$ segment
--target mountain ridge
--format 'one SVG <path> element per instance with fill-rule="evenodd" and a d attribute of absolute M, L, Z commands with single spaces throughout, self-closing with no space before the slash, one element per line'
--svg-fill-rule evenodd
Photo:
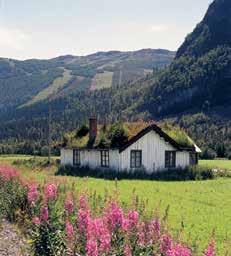
<path fill-rule="evenodd" d="M 0 58 L 0 89 L 2 93 L 0 96 L 0 108 L 13 106 L 17 107 L 31 104 L 46 99 L 52 94 L 58 94 L 64 88 L 71 87 L 65 93 L 72 93 L 76 91 L 84 91 L 95 90 L 103 88 L 107 88 L 128 83 L 143 77 L 153 72 L 153 68 L 161 68 L 166 65 L 169 65 L 175 56 L 175 52 L 159 49 L 141 49 L 143 50 L 124 52 L 115 51 L 105 52 L 99 52 L 85 56 L 78 56 L 68 55 L 60 56 L 48 60 L 32 59 L 22 61 L 4 58 Z M 65 78 L 66 71 L 71 72 L 68 81 Z M 44 94 L 49 91 L 51 92 L 47 95 Z M 40 100 L 39 96 L 42 94 L 43 96 Z"/>

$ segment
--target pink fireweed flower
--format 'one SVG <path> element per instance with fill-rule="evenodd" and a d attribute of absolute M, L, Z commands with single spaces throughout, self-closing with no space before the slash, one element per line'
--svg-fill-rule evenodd
<path fill-rule="evenodd" d="M 46 222 L 47 222 L 49 218 L 49 215 L 48 208 L 45 206 L 41 208 L 40 211 L 40 217 L 41 221 Z"/>
<path fill-rule="evenodd" d="M 72 214 L 74 211 L 74 204 L 72 200 L 73 199 L 67 199 L 65 202 L 64 206 L 65 210 L 68 214 Z"/>
<path fill-rule="evenodd" d="M 115 229 L 116 227 L 120 227 L 122 226 L 123 218 L 124 218 L 122 209 L 115 203 L 112 203 L 107 211 L 106 216 L 108 223 L 111 229 Z"/>
<path fill-rule="evenodd" d="M 191 251 L 186 247 L 180 244 L 177 244 L 177 245 L 173 247 L 173 248 L 168 251 L 167 250 L 166 256 L 191 256 Z"/>
<path fill-rule="evenodd" d="M 98 248 L 97 241 L 94 239 L 89 239 L 91 240 L 87 240 L 86 249 L 86 255 L 89 256 L 96 256 L 100 255 L 98 253 Z"/>
<path fill-rule="evenodd" d="M 35 216 L 34 218 L 33 216 L 32 223 L 36 225 L 40 225 L 41 223 L 40 218 Z"/>
<path fill-rule="evenodd" d="M 130 246 L 127 244 L 126 244 L 124 248 L 124 255 L 127 256 L 132 256 L 132 254 Z"/>
<path fill-rule="evenodd" d="M 90 220 L 90 212 L 89 210 L 81 209 L 78 212 L 77 217 L 77 221 L 76 219 L 78 230 L 79 228 L 79 231 L 85 234 L 88 226 L 88 224 Z"/>
<path fill-rule="evenodd" d="M 138 224 L 139 218 L 139 213 L 136 211 L 129 211 L 128 214 L 128 219 L 130 223 L 130 227 L 135 226 Z"/>
<path fill-rule="evenodd" d="M 100 255 L 106 253 L 107 253 L 110 251 L 111 243 L 111 236 L 110 232 L 107 227 L 105 218 L 103 216 L 102 218 L 98 218 L 94 219 L 88 218 L 86 236 L 89 241 L 95 240 L 99 242 L 99 246 L 98 250 L 100 253 Z"/>
<path fill-rule="evenodd" d="M 132 231 L 132 230 L 136 229 L 139 221 L 139 216 L 138 212 L 134 211 L 129 211 L 128 214 L 127 218 L 126 218 L 122 216 L 122 230 L 126 232 L 128 231 Z"/>
<path fill-rule="evenodd" d="M 149 228 L 149 239 L 152 240 L 154 239 L 157 240 L 160 238 L 161 232 L 161 225 L 159 220 L 158 219 L 154 219 L 156 220 L 152 220 L 150 223 Z"/>
<path fill-rule="evenodd" d="M 173 248 L 173 243 L 172 238 L 168 235 L 163 235 L 161 238 L 160 249 L 161 253 L 162 253 L 167 256 L 168 256 L 167 253 L 169 253 Z"/>
<path fill-rule="evenodd" d="M 129 219 L 125 218 L 123 218 L 122 221 L 122 230 L 126 232 L 128 231 L 130 227 L 130 223 Z"/>
<path fill-rule="evenodd" d="M 101 229 L 100 235 L 99 237 L 100 245 L 99 249 L 101 253 L 108 253 L 110 251 L 111 245 L 111 235 L 108 229 L 104 227 L 104 228 Z"/>
<path fill-rule="evenodd" d="M 56 198 L 57 194 L 57 186 L 54 184 L 47 184 L 45 187 L 44 191 L 45 195 L 45 199 L 48 201 L 50 200 L 54 200 Z"/>
<path fill-rule="evenodd" d="M 73 226 L 69 220 L 66 220 L 65 227 L 66 234 L 68 238 L 73 238 L 74 232 L 74 227 Z"/>
<path fill-rule="evenodd" d="M 144 246 L 146 241 L 146 233 L 147 233 L 145 229 L 146 225 L 145 226 L 145 222 L 140 222 L 138 226 L 138 234 L 137 232 L 138 239 L 138 243 L 140 246 Z"/>
<path fill-rule="evenodd" d="M 81 195 L 79 199 L 79 208 L 83 209 L 87 209 L 88 207 L 88 203 L 87 196 L 85 195 Z"/>
<path fill-rule="evenodd" d="M 29 185 L 28 190 L 28 192 L 27 197 L 30 204 L 34 203 L 38 200 L 39 196 L 38 187 L 36 184 L 31 184 L 33 185 Z"/>
<path fill-rule="evenodd" d="M 8 181 L 14 178 L 19 177 L 19 173 L 15 168 L 8 166 L 0 166 L 0 177 L 4 178 L 3 179 L 3 180 Z"/>
<path fill-rule="evenodd" d="M 204 256 L 215 256 L 215 242 L 213 241 L 211 241 L 206 250 L 204 254 Z"/>
<path fill-rule="evenodd" d="M 94 219 L 96 220 L 90 218 L 89 216 L 87 223 L 86 221 L 86 229 L 87 239 L 91 240 L 93 238 L 97 238 L 98 234 L 99 234 L 100 226 L 100 221 L 99 223 L 97 219 Z"/>

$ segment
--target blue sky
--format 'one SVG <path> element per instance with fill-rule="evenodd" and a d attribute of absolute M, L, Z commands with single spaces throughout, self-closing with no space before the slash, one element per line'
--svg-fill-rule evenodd
<path fill-rule="evenodd" d="M 0 56 L 20 59 L 37 58 L 49 58 L 64 54 L 85 55 L 98 51 L 117 50 L 135 50 L 145 48 L 164 48 L 172 50 L 176 50 L 180 45 L 186 36 L 203 17 L 212 0 L 0 0 Z"/>

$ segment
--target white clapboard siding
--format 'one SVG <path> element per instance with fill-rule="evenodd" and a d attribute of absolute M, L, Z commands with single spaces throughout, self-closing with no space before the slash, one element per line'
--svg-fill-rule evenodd
<path fill-rule="evenodd" d="M 61 164 L 64 165 L 73 165 L 73 150 L 71 149 L 66 149 L 62 148 L 61 151 Z"/>
<path fill-rule="evenodd" d="M 176 167 L 181 168 L 185 168 L 190 165 L 189 158 L 189 152 L 185 151 L 178 151 L 176 154 Z"/>
<path fill-rule="evenodd" d="M 161 170 L 164 170 L 165 166 L 165 151 L 175 151 L 176 149 L 162 138 L 154 131 L 150 131 L 150 132 L 146 134 L 120 154 L 120 169 L 123 170 L 129 170 L 130 168 L 130 154 L 131 150 L 142 150 L 142 164 L 148 173 L 150 173 Z M 185 159 L 185 154 L 176 154 L 176 162 L 180 167 L 182 162 L 185 167 L 186 160 Z M 179 158 L 177 157 L 180 156 Z"/>
<path fill-rule="evenodd" d="M 81 166 L 88 166 L 93 169 L 96 168 L 100 168 L 101 166 L 101 155 L 100 150 L 94 150 L 82 149 L 84 150 L 80 150 L 80 160 Z M 110 150 L 109 153 L 109 168 L 113 170 L 119 170 L 119 150 Z M 73 150 L 71 149 L 61 149 L 61 164 L 66 165 L 73 165 Z"/>
<path fill-rule="evenodd" d="M 100 168 L 101 166 L 101 154 L 100 150 L 82 150 L 81 152 L 80 150 L 81 165 L 84 166 L 88 166 L 91 168 Z M 109 150 L 109 168 L 114 170 L 118 170 L 119 166 L 119 150 Z"/>

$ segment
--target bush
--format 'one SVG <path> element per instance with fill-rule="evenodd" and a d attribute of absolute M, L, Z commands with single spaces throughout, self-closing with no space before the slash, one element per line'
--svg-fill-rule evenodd
<path fill-rule="evenodd" d="M 48 163 L 48 159 L 44 159 L 33 157 L 29 159 L 20 159 L 13 161 L 13 165 L 18 166 L 25 166 L 25 167 L 33 169 L 38 168 L 44 168 L 49 166 L 50 164 Z M 57 164 L 57 160 L 53 160 L 52 158 L 51 163 L 52 164 Z"/>
<path fill-rule="evenodd" d="M 127 142 L 128 138 L 128 131 L 124 128 L 123 123 L 119 122 L 111 126 L 108 132 L 108 137 L 111 142 L 111 147 L 118 147 L 122 145 L 126 142 Z"/>
<path fill-rule="evenodd" d="M 0 165 L 0 215 L 5 217 L 10 221 L 16 221 L 17 211 L 24 211 L 27 207 L 27 192 L 26 188 L 22 186 L 19 179 L 18 174 L 13 168 L 9 167 L 1 167 Z"/>
<path fill-rule="evenodd" d="M 163 172 L 159 172 L 155 174 L 154 175 L 154 179 L 158 180 L 175 181 L 182 181 L 197 180 L 201 180 L 214 179 L 215 177 L 214 173 L 213 173 L 212 169 L 206 167 L 196 166 L 190 166 L 184 169 L 168 170 Z"/>
<path fill-rule="evenodd" d="M 49 147 L 47 146 L 43 146 L 41 149 L 41 156 L 48 156 L 49 152 Z"/>
<path fill-rule="evenodd" d="M 80 138 L 86 136 L 88 134 L 89 130 L 89 129 L 86 125 L 82 125 L 76 133 L 76 138 Z"/>
<path fill-rule="evenodd" d="M 213 150 L 209 148 L 206 148 L 203 152 L 201 156 L 202 159 L 208 160 L 212 160 L 216 158 L 217 156 L 216 152 Z"/>
<path fill-rule="evenodd" d="M 108 180 L 116 179 L 120 180 L 121 179 L 129 179 L 152 180 L 176 181 L 198 180 L 215 179 L 214 172 L 207 167 L 194 166 L 190 166 L 184 169 L 177 169 L 160 171 L 149 174 L 143 169 L 129 171 L 127 170 L 121 171 L 119 172 L 114 170 L 108 169 L 92 169 L 88 167 L 76 167 L 69 165 L 65 165 L 67 166 L 62 165 L 57 169 L 56 175 L 63 175 L 70 176 L 85 177 L 87 176 L 97 178 L 110 179 Z"/>

